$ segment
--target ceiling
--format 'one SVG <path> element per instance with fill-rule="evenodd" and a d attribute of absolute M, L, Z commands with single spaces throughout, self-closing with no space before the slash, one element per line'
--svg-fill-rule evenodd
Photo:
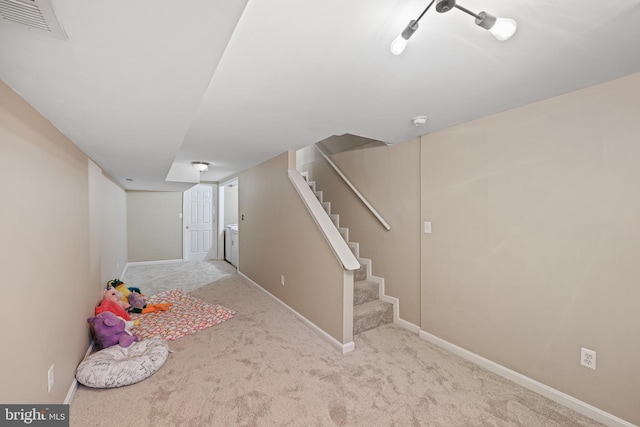
<path fill-rule="evenodd" d="M 426 7 L 428 0 L 189 0 L 181 2 L 162 0 L 50 0 L 67 39 L 63 40 L 21 26 L 0 22 L 0 77 L 126 189 L 181 191 L 200 181 L 219 181 L 288 150 L 301 148 L 334 135 L 352 134 L 392 144 L 484 116 L 640 71 L 640 0 L 510 0 L 460 0 L 461 7 L 516 19 L 519 31 L 509 41 L 499 42 L 459 9 L 440 15 L 433 8 L 425 15 L 402 56 L 393 56 L 388 45 Z M 191 161 L 211 162 L 210 170 L 201 175 L 190 166 Z M 421 114 L 430 117 L 424 126 L 413 126 L 411 119 Z"/>

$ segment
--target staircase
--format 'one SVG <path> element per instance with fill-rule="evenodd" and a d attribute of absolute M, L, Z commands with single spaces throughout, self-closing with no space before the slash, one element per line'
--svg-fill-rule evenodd
<path fill-rule="evenodd" d="M 383 281 L 383 279 L 371 275 L 371 260 L 359 257 L 359 243 L 349 241 L 349 232 L 348 228 L 340 227 L 339 222 L 339 215 L 331 213 L 331 203 L 323 201 L 323 195 L 322 191 L 317 191 L 315 187 L 315 182 L 311 180 L 308 184 L 318 199 L 340 233 L 362 266 L 354 272 L 354 289 L 353 302 L 354 306 L 353 313 L 353 335 L 393 322 L 393 304 L 380 300 L 380 286 Z"/>

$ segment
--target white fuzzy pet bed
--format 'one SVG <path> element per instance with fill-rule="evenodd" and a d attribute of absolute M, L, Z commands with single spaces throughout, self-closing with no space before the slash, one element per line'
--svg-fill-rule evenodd
<path fill-rule="evenodd" d="M 125 386 L 139 382 L 153 375 L 165 362 L 168 356 L 169 349 L 166 341 L 156 337 L 133 343 L 130 347 L 124 348 L 119 345 L 112 346 L 99 351 L 89 356 L 81 362 L 76 371 L 76 380 L 86 386 L 96 388 L 111 388 Z"/>

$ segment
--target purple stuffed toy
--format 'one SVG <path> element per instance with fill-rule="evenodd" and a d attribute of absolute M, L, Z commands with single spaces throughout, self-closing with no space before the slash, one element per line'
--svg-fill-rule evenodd
<path fill-rule="evenodd" d="M 130 307 L 129 311 L 136 313 L 141 313 L 142 309 L 146 307 L 146 300 L 142 297 L 140 293 L 136 292 L 132 292 L 126 296 L 129 303 L 131 307 Z"/>
<path fill-rule="evenodd" d="M 125 321 L 109 311 L 105 311 L 94 317 L 87 319 L 88 322 L 93 324 L 93 330 L 99 347 L 103 349 L 117 344 L 125 348 L 130 346 L 133 342 L 137 342 L 139 338 L 125 330 Z"/>

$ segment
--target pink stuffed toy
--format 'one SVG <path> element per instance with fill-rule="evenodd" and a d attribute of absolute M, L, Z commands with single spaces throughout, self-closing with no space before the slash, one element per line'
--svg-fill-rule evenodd
<path fill-rule="evenodd" d="M 95 314 L 97 315 L 109 311 L 120 317 L 126 321 L 130 321 L 132 319 L 126 310 L 131 306 L 123 301 L 122 300 L 122 294 L 118 292 L 115 288 L 109 287 L 103 292 L 103 299 L 100 304 L 95 309 Z"/>
<path fill-rule="evenodd" d="M 86 320 L 93 325 L 93 330 L 98 346 L 103 349 L 118 344 L 122 347 L 127 348 L 134 342 L 140 341 L 139 340 L 138 336 L 132 334 L 125 330 L 125 321 L 119 318 L 109 310 L 97 315 Z"/>
<path fill-rule="evenodd" d="M 121 306 L 122 309 L 126 311 L 130 308 L 130 304 L 123 298 L 123 293 L 115 288 L 111 287 L 107 287 L 103 294 L 103 299 L 108 299 L 112 301 Z"/>

